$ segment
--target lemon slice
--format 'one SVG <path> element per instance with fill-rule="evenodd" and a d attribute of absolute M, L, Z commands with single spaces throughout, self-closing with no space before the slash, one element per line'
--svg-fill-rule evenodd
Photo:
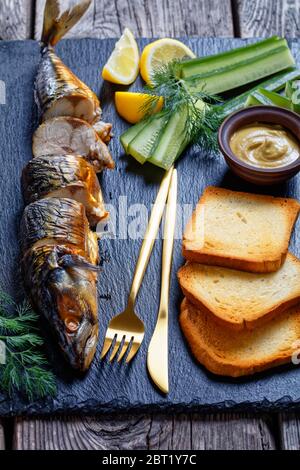
<path fill-rule="evenodd" d="M 140 121 L 145 115 L 143 108 L 146 104 L 149 99 L 150 95 L 142 93 L 126 92 L 115 92 L 115 104 L 118 114 L 123 118 L 130 123 L 134 124 Z M 157 102 L 156 106 L 153 110 L 153 113 L 159 112 L 162 108 L 163 104 L 163 99 L 164 98 L 160 97 Z"/>
<path fill-rule="evenodd" d="M 194 58 L 195 56 L 192 50 L 188 48 L 185 44 L 177 40 L 169 38 L 163 38 L 155 41 L 147 45 L 144 49 L 141 56 L 140 65 L 140 72 L 144 80 L 149 84 L 151 84 L 151 76 L 153 72 L 156 69 L 175 59 L 181 59 L 185 57 Z"/>
<path fill-rule="evenodd" d="M 102 71 L 102 77 L 106 80 L 118 84 L 128 85 L 134 82 L 139 72 L 139 52 L 137 44 L 131 31 L 126 27 L 120 39 L 116 43 L 113 51 Z"/>

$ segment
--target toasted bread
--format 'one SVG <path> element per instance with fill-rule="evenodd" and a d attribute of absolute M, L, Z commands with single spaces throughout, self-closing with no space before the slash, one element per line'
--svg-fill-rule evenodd
<path fill-rule="evenodd" d="M 252 374 L 269 368 L 287 363 L 292 363 L 292 358 L 299 348 L 300 330 L 300 309 L 299 305 L 282 313 L 254 331 L 245 330 L 236 334 L 229 329 L 218 324 L 213 317 L 202 310 L 195 307 L 185 298 L 181 305 L 180 324 L 184 334 L 196 359 L 210 371 L 219 375 L 235 377 Z"/>
<path fill-rule="evenodd" d="M 264 196 L 232 191 L 208 186 L 204 192 L 186 228 L 183 239 L 183 255 L 186 259 L 204 264 L 222 266 L 252 272 L 273 272 L 280 268 L 286 256 L 292 229 L 298 215 L 300 207 L 299 202 L 293 199 Z"/>
<path fill-rule="evenodd" d="M 277 272 L 260 274 L 244 272 L 222 267 L 205 265 L 189 262 L 179 270 L 178 275 L 179 282 L 185 296 L 197 307 L 204 309 L 214 315 L 217 321 L 221 322 L 227 326 L 239 330 L 245 328 L 252 329 L 264 323 L 277 314 L 300 302 L 300 260 L 289 253 L 284 263 Z"/>

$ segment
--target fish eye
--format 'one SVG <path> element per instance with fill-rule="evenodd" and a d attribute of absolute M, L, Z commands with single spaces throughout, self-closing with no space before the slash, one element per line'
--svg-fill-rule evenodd
<path fill-rule="evenodd" d="M 66 327 L 68 332 L 71 333 L 73 333 L 77 331 L 79 327 L 79 321 L 76 319 L 70 317 L 66 317 L 64 321 Z"/>

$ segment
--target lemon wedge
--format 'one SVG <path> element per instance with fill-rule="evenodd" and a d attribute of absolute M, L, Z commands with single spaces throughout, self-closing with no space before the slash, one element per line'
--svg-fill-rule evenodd
<path fill-rule="evenodd" d="M 135 39 L 131 31 L 126 27 L 120 39 L 116 43 L 114 49 L 102 71 L 102 77 L 106 80 L 118 84 L 128 85 L 134 82 L 139 72 L 139 50 Z"/>
<path fill-rule="evenodd" d="M 130 123 L 134 124 L 138 122 L 145 116 L 145 112 L 143 110 L 143 106 L 145 106 L 150 97 L 150 95 L 142 93 L 128 92 L 115 92 L 115 104 L 117 111 L 121 117 Z M 156 105 L 153 110 L 153 113 L 159 112 L 162 108 L 163 104 L 163 99 L 161 96 L 158 100 Z"/>
<path fill-rule="evenodd" d="M 140 72 L 143 78 L 146 83 L 151 84 L 151 76 L 154 71 L 163 65 L 175 59 L 181 59 L 185 57 L 194 58 L 195 56 L 192 50 L 187 47 L 186 45 L 179 41 L 171 38 L 163 38 L 155 41 L 147 45 L 144 49 L 141 56 L 140 63 Z"/>

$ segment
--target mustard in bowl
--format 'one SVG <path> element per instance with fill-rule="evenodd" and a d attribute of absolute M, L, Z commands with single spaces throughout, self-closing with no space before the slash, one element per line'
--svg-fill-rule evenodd
<path fill-rule="evenodd" d="M 300 169 L 300 116 L 293 112 L 283 108 L 268 106 L 255 106 L 250 108 L 246 108 L 232 114 L 224 121 L 219 130 L 218 138 L 220 148 L 228 165 L 236 174 L 250 182 L 261 185 L 277 184 L 294 176 Z"/>

